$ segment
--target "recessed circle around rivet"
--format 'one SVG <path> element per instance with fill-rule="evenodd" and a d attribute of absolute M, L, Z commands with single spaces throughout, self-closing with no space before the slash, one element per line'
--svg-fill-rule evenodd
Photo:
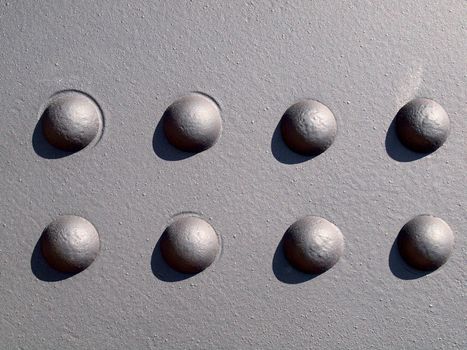
<path fill-rule="evenodd" d="M 343 254 L 344 248 L 344 239 L 343 235 L 337 226 L 323 218 L 315 216 L 308 216 L 300 219 L 290 226 L 284 235 L 283 240 L 283 245 L 285 256 L 294 267 L 306 273 L 315 274 L 324 272 L 334 266 Z"/>
<path fill-rule="evenodd" d="M 397 240 L 397 245 L 401 256 L 408 264 L 417 269 L 428 271 L 437 269 L 447 261 L 453 250 L 454 244 L 454 235 L 451 229 L 447 223 L 441 219 L 430 215 L 419 215 L 412 219 L 404 225 L 399 234 Z"/>
<path fill-rule="evenodd" d="M 201 218 L 193 216 L 185 216 L 177 219 L 166 228 L 161 238 L 161 253 L 166 262 L 173 268 L 179 272 L 193 274 L 201 272 L 213 263 L 217 256 L 220 250 L 220 243 L 218 235 L 210 224 Z"/>
<path fill-rule="evenodd" d="M 192 93 L 175 101 L 168 107 L 163 116 L 163 126 L 165 134 L 169 142 L 177 148 L 183 151 L 194 153 L 203 151 L 213 146 L 219 138 L 222 130 L 222 120 L 220 114 L 220 110 L 216 102 L 206 95 L 199 93 Z"/>
<path fill-rule="evenodd" d="M 79 151 L 89 145 L 98 135 L 101 131 L 103 126 L 102 112 L 94 100 L 85 94 L 77 91 L 64 91 L 53 96 L 48 103 L 42 115 L 42 123 L 44 136 L 51 145 L 62 150 L 73 152 Z"/>
<path fill-rule="evenodd" d="M 427 153 L 432 152 L 442 146 L 448 137 L 450 132 L 450 121 L 448 115 L 442 106 L 436 102 L 432 100 L 424 98 L 417 98 L 412 100 L 402 107 L 398 112 L 395 119 L 397 135 L 401 142 L 407 147 L 414 151 L 422 153 Z"/>
<path fill-rule="evenodd" d="M 100 242 L 98 233 L 94 226 L 87 220 L 81 217 L 72 215 L 65 215 L 59 217 L 47 226 L 43 232 L 40 241 L 41 250 L 45 259 L 50 266 L 59 271 L 69 273 L 77 273 L 87 268 L 95 259 L 99 252 L 100 246 Z"/>
<path fill-rule="evenodd" d="M 331 110 L 323 104 L 317 101 L 311 100 L 303 100 L 294 104 L 286 110 L 281 120 L 281 131 L 284 141 L 290 149 L 300 154 L 308 156 L 315 156 L 320 154 L 330 147 L 336 137 L 337 131 L 337 122 Z"/>

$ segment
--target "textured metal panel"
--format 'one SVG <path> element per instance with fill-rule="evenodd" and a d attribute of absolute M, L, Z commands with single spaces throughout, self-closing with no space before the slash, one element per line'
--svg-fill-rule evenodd
<path fill-rule="evenodd" d="M 49 349 L 146 348 L 168 349 L 347 348 L 467 349 L 465 285 L 466 237 L 466 30 L 467 7 L 465 1 L 286 1 L 15 1 L 0 3 L 0 48 L 1 159 L 0 328 L 1 348 Z M 70 155 L 54 150 L 44 140 L 38 120 L 52 94 L 69 89 L 86 92 L 101 106 L 105 123 L 102 137 L 97 144 Z M 192 277 L 175 273 L 165 265 L 156 244 L 174 215 L 190 211 L 208 220 L 222 239 L 222 253 L 208 269 Z M 345 237 L 345 249 L 337 265 L 317 277 L 296 272 L 285 260 L 280 242 L 288 226 L 306 214 L 323 217 L 337 225 Z M 212 96 L 221 108 L 222 134 L 215 145 L 203 153 L 187 155 L 168 145 L 160 120 L 166 108 L 179 98 L 196 91 Z M 43 229 L 60 214 L 80 215 L 94 224 L 101 239 L 101 252 L 89 268 L 71 277 L 54 272 L 44 263 L 38 242 Z M 395 240 L 404 223 L 424 212 L 445 219 L 455 234 L 454 252 L 446 264 L 431 274 L 408 270 L 398 255 Z M 331 147 L 313 159 L 293 153 L 282 142 L 279 120 L 289 106 L 302 99 L 314 99 L 329 107 L 337 121 L 338 133 Z M 393 120 L 400 107 L 417 96 L 436 100 L 450 116 L 450 137 L 436 152 L 423 156 L 404 148 L 397 138 Z"/>

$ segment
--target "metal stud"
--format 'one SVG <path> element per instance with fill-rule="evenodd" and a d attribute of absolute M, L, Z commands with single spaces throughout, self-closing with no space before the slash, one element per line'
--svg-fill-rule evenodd
<path fill-rule="evenodd" d="M 281 120 L 281 131 L 284 141 L 290 149 L 302 155 L 313 156 L 319 155 L 331 146 L 337 134 L 337 124 L 334 116 L 330 109 L 321 103 L 313 100 L 302 100 L 289 107 L 284 114 Z"/>
<path fill-rule="evenodd" d="M 447 223 L 441 219 L 430 215 L 419 215 L 414 218 L 404 225 L 399 234 L 397 240 L 398 249 L 402 257 L 408 264 L 417 269 L 428 271 L 437 269 L 447 261 L 453 250 L 454 244 L 454 235 L 451 229 Z"/>
<path fill-rule="evenodd" d="M 416 98 L 405 105 L 400 109 L 396 116 L 396 131 L 401 142 L 407 147 L 416 152 L 425 153 L 433 152 L 444 144 L 449 135 L 450 129 L 450 121 L 448 115 L 441 105 L 432 100 L 424 98 Z"/>
<path fill-rule="evenodd" d="M 283 241 L 284 253 L 290 263 L 298 269 L 306 273 L 315 274 L 324 272 L 334 266 L 343 254 L 344 246 L 344 238 L 339 228 L 327 220 L 323 218 L 315 216 L 307 216 L 297 221 L 289 227 L 284 236 Z"/>
<path fill-rule="evenodd" d="M 201 272 L 213 263 L 217 256 L 220 250 L 220 244 L 218 236 L 212 226 L 204 220 L 198 217 L 190 216 L 179 218 L 168 226 L 165 230 L 161 238 L 161 252 L 164 259 L 171 267 L 180 272 L 193 274 Z"/>
<path fill-rule="evenodd" d="M 222 121 L 218 105 L 210 98 L 204 94 L 196 93 L 192 93 L 179 99 L 169 106 L 165 112 L 163 118 L 164 131 L 167 138 L 170 143 L 177 148 L 183 151 L 195 153 L 203 151 L 213 146 L 219 138 L 222 130 Z"/>
<path fill-rule="evenodd" d="M 69 273 L 77 273 L 87 268 L 96 258 L 100 249 L 100 242 L 98 233 L 94 226 L 87 220 L 81 217 L 72 215 L 65 215 L 59 217 L 47 226 L 41 237 L 40 242 L 42 253 L 45 259 L 50 266 L 59 271 Z"/>
<path fill-rule="evenodd" d="M 45 137 L 50 144 L 62 150 L 73 152 L 79 151 L 89 145 L 98 135 L 101 132 L 103 124 L 102 115 L 100 109 L 94 100 L 85 94 L 75 91 L 67 91 L 56 94 L 52 97 L 42 115 L 43 131 Z"/>

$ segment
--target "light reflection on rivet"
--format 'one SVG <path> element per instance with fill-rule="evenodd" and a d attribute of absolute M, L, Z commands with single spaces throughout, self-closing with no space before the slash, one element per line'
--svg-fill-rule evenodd
<path fill-rule="evenodd" d="M 330 109 L 320 102 L 312 100 L 303 100 L 294 104 L 286 110 L 281 120 L 281 131 L 284 141 L 290 149 L 300 154 L 310 156 L 315 156 L 320 154 L 329 148 L 335 139 L 337 132 L 337 124 L 334 116 Z"/>
<path fill-rule="evenodd" d="M 298 269 L 306 273 L 315 274 L 321 273 L 329 269 L 334 266 L 343 254 L 344 246 L 344 238 L 339 228 L 327 220 L 323 218 L 315 216 L 308 216 L 300 219 L 290 226 L 284 235 L 283 240 L 284 253 L 290 263 Z"/>
<path fill-rule="evenodd" d="M 55 147 L 67 151 L 76 152 L 88 146 L 102 131 L 103 123 L 102 114 L 100 109 L 94 100 L 85 94 L 77 91 L 64 91 L 53 96 L 48 103 L 41 117 L 44 135 L 48 142 Z"/>
<path fill-rule="evenodd" d="M 192 93 L 175 101 L 168 107 L 163 116 L 163 125 L 165 134 L 169 142 L 177 148 L 183 151 L 195 153 L 203 151 L 213 146 L 219 138 L 222 130 L 222 120 L 220 114 L 220 110 L 216 102 L 206 95 L 199 93 Z"/>
<path fill-rule="evenodd" d="M 220 243 L 218 235 L 210 224 L 201 218 L 193 216 L 185 216 L 177 219 L 166 228 L 161 238 L 161 252 L 164 259 L 171 267 L 180 272 L 194 274 L 202 271 L 212 264 L 218 255 L 220 250 Z"/>
<path fill-rule="evenodd" d="M 407 147 L 414 151 L 422 153 L 427 153 L 432 152 L 442 146 L 448 137 L 450 132 L 450 121 L 448 115 L 441 105 L 432 100 L 424 98 L 416 98 L 402 107 L 397 114 L 395 120 L 397 134 L 401 142 Z"/>
<path fill-rule="evenodd" d="M 397 243 L 400 254 L 407 263 L 416 269 L 429 271 L 437 269 L 447 261 L 453 250 L 454 244 L 454 235 L 448 224 L 440 218 L 429 215 L 419 215 L 412 219 L 404 225 L 399 234 L 397 239 Z"/>
<path fill-rule="evenodd" d="M 99 252 L 100 246 L 100 242 L 98 233 L 94 226 L 87 220 L 81 217 L 72 215 L 65 215 L 59 217 L 47 226 L 43 232 L 40 241 L 42 253 L 48 264 L 55 269 L 62 272 L 75 273 L 82 271 L 92 264 Z"/>

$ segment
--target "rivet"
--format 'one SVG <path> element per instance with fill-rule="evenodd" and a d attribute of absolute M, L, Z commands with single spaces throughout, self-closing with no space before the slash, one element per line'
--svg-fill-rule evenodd
<path fill-rule="evenodd" d="M 216 258 L 220 250 L 220 243 L 218 235 L 210 224 L 201 218 L 193 216 L 185 216 L 177 219 L 166 228 L 161 238 L 161 252 L 164 259 L 171 267 L 180 272 L 194 274 L 202 271 L 212 264 Z"/>
<path fill-rule="evenodd" d="M 410 101 L 399 110 L 396 116 L 396 132 L 401 142 L 407 147 L 416 152 L 425 153 L 433 152 L 444 144 L 449 135 L 450 129 L 450 121 L 446 112 L 442 106 L 436 102 L 432 100 L 424 98 L 417 98 Z"/>
<path fill-rule="evenodd" d="M 320 102 L 312 100 L 303 100 L 294 104 L 286 110 L 281 120 L 281 131 L 284 141 L 290 149 L 302 155 L 313 156 L 319 155 L 331 146 L 337 134 L 337 124 L 334 116 L 330 109 Z"/>
<path fill-rule="evenodd" d="M 87 220 L 81 217 L 72 215 L 65 215 L 59 217 L 47 226 L 43 232 L 40 241 L 42 253 L 48 264 L 55 269 L 62 272 L 73 273 L 79 272 L 90 266 L 97 256 L 100 248 L 100 242 L 98 233 L 94 226 Z"/>
<path fill-rule="evenodd" d="M 323 218 L 315 216 L 308 216 L 300 219 L 290 226 L 284 235 L 283 241 L 284 253 L 290 263 L 298 269 L 306 273 L 315 274 L 321 273 L 329 269 L 334 266 L 343 254 L 344 246 L 344 239 L 343 235 L 337 226 Z"/>
<path fill-rule="evenodd" d="M 165 134 L 169 142 L 177 148 L 183 151 L 195 153 L 203 151 L 213 146 L 219 138 L 222 130 L 222 120 L 220 114 L 220 110 L 216 102 L 206 95 L 199 93 L 192 93 L 175 101 L 168 107 L 163 116 L 163 125 Z"/>
<path fill-rule="evenodd" d="M 99 107 L 93 99 L 83 93 L 75 91 L 64 91 L 53 96 L 48 103 L 42 115 L 43 130 L 45 138 L 53 146 L 66 151 L 75 152 L 84 148 L 90 144 L 98 135 L 101 132 L 103 124 L 102 114 Z"/>
<path fill-rule="evenodd" d="M 405 261 L 414 268 L 427 271 L 437 269 L 447 261 L 453 250 L 454 244 L 454 235 L 451 229 L 447 223 L 441 219 L 430 215 L 419 215 L 412 219 L 404 225 L 399 234 L 397 239 L 397 243 L 400 254 Z"/>

